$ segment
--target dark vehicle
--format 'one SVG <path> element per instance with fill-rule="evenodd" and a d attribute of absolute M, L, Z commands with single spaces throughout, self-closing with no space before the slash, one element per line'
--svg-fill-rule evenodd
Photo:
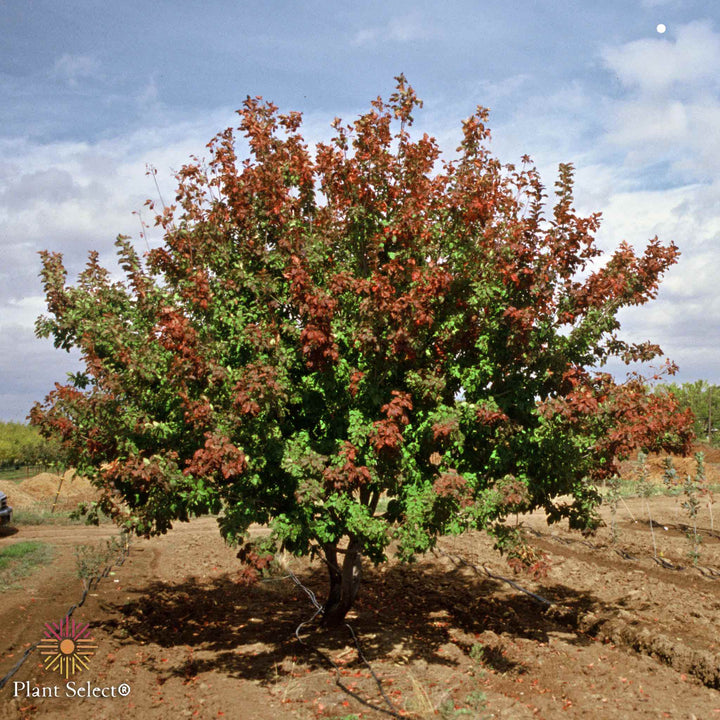
<path fill-rule="evenodd" d="M 2 525 L 10 523 L 12 519 L 12 507 L 8 505 L 7 495 L 0 490 L 0 525 Z"/>

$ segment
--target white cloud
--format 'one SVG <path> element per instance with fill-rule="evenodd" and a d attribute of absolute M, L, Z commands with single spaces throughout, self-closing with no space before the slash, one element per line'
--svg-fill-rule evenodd
<path fill-rule="evenodd" d="M 194 121 L 164 124 L 94 143 L 76 142 L 36 143 L 15 138 L 0 139 L 0 156 L 12 159 L 0 165 L 0 225 L 3 229 L 0 253 L 0 378 L 0 417 L 23 420 L 33 400 L 40 399 L 51 389 L 55 381 L 63 381 L 67 372 L 77 368 L 77 359 L 53 348 L 52 342 L 34 339 L 34 321 L 45 309 L 39 277 L 41 249 L 62 252 L 72 283 L 74 274 L 82 268 L 90 250 L 99 250 L 101 263 L 112 270 L 116 269 L 113 241 L 119 233 L 139 237 L 140 223 L 133 211 L 142 210 L 145 198 L 158 196 L 154 184 L 145 174 L 146 162 L 158 168 L 158 182 L 167 201 L 173 200 L 175 183 L 172 173 L 188 161 L 191 154 L 204 155 L 206 142 L 220 129 L 235 123 L 231 112 L 222 108 Z M 150 229 L 150 243 L 158 243 L 162 237 L 156 229 Z M 152 226 L 152 214 L 146 210 L 143 217 Z M 136 239 L 138 250 L 145 251 L 145 244 Z"/>
<path fill-rule="evenodd" d="M 714 82 L 688 62 L 683 65 L 693 80 L 679 95 L 656 92 L 658 82 L 642 87 L 633 81 L 623 83 L 619 97 L 597 95 L 587 84 L 569 84 L 550 95 L 529 94 L 527 83 L 512 115 L 501 125 L 492 124 L 495 148 L 504 162 L 516 160 L 519 153 L 528 152 L 535 158 L 548 191 L 552 191 L 558 162 L 573 162 L 576 168 L 575 204 L 581 214 L 602 211 L 602 224 L 596 240 L 605 253 L 610 253 L 625 239 L 640 253 L 656 234 L 664 244 L 674 240 L 681 252 L 678 263 L 669 269 L 661 283 L 658 298 L 645 305 L 624 310 L 620 316 L 622 327 L 621 336 L 630 341 L 656 341 L 671 359 L 680 364 L 679 382 L 703 378 L 718 382 L 717 352 L 720 345 L 720 295 L 717 291 L 717 269 L 720 265 L 720 182 L 714 181 L 720 156 L 720 102 L 711 90 Z M 708 36 L 709 28 L 703 25 L 698 35 L 706 38 L 705 48 L 713 48 L 720 36 Z M 668 46 L 684 48 L 687 37 L 699 29 L 697 25 Z M 615 57 L 624 57 L 623 46 L 616 48 Z M 625 366 L 612 367 L 622 377 Z M 716 62 L 711 52 L 706 53 L 709 62 Z M 665 86 L 673 89 L 674 79 Z"/>
<path fill-rule="evenodd" d="M 622 327 L 621 336 L 632 341 L 652 340 L 660 345 L 668 357 L 680 365 L 679 382 L 703 378 L 718 383 L 717 353 L 720 342 L 720 295 L 717 291 L 717 268 L 720 263 L 720 219 L 712 209 L 711 197 L 717 198 L 720 187 L 701 185 L 689 185 L 681 187 L 654 191 L 628 191 L 611 193 L 603 207 L 603 222 L 598 238 L 602 247 L 609 250 L 625 239 L 640 253 L 650 238 L 657 235 L 663 243 L 675 242 L 681 251 L 678 263 L 669 269 L 662 281 L 657 298 L 646 305 L 624 309 L 619 316 Z"/>
<path fill-rule="evenodd" d="M 698 181 L 713 182 L 720 159 L 720 133 L 716 130 L 720 125 L 720 35 L 706 22 L 693 22 L 679 28 L 675 40 L 641 40 L 603 50 L 605 66 L 616 73 L 625 89 L 620 98 L 608 104 L 605 139 L 609 146 L 626 152 L 626 166 L 638 168 L 663 165 L 667 183 L 683 184 Z"/>
<path fill-rule="evenodd" d="M 714 84 L 718 81 L 718 70 L 720 66 L 720 36 L 713 31 L 709 22 L 696 21 L 679 27 L 676 39 L 644 39 L 631 42 L 621 46 L 604 48 L 603 57 L 608 68 L 615 72 L 621 83 L 627 87 L 639 89 L 643 94 L 662 94 L 671 91 L 686 90 L 690 87 L 710 81 Z"/>
<path fill-rule="evenodd" d="M 669 148 L 680 138 L 686 137 L 689 130 L 689 117 L 688 107 L 681 102 L 647 100 L 642 102 L 632 101 L 619 104 L 615 111 L 612 124 L 614 132 L 614 142 L 627 147 L 648 147 L 661 150 Z"/>
<path fill-rule="evenodd" d="M 36 318 L 46 311 L 44 297 L 40 296 L 29 296 L 17 300 L 11 301 L 4 306 L 0 318 L 0 330 L 5 331 L 12 327 L 31 328 L 34 324 Z"/>
<path fill-rule="evenodd" d="M 42 398 L 68 371 L 77 369 L 77 359 L 54 349 L 51 342 L 34 339 L 34 320 L 45 311 L 41 285 L 39 249 L 62 252 L 71 284 L 75 275 L 85 264 L 89 250 L 99 250 L 101 263 L 119 277 L 113 243 L 118 234 L 133 235 L 138 252 L 145 252 L 146 244 L 139 239 L 140 219 L 132 213 L 140 210 L 146 223 L 152 226 L 153 212 L 143 207 L 147 197 L 158 199 L 154 181 L 145 175 L 147 163 L 157 168 L 157 179 L 166 203 L 174 200 L 176 183 L 172 173 L 190 161 L 190 156 L 207 157 L 206 143 L 220 130 L 238 123 L 234 110 L 218 108 L 192 120 L 173 122 L 166 117 L 153 126 L 96 142 L 64 142 L 42 143 L 0 137 L 0 156 L 11 159 L 0 164 L 0 225 L 3 229 L 0 251 L 0 379 L 0 418 L 24 419 L 32 400 Z M 311 115 L 305 118 L 305 136 L 308 141 L 329 137 L 331 116 Z M 151 227 L 148 232 L 150 247 L 162 242 L 161 231 Z M 244 140 L 238 137 L 238 155 L 243 156 Z M 152 90 L 147 99 L 153 102 Z"/>
<path fill-rule="evenodd" d="M 99 250 L 103 264 L 114 267 L 114 240 L 118 234 L 139 236 L 140 220 L 132 212 L 142 211 L 146 198 L 158 196 L 154 183 L 145 176 L 146 163 L 151 163 L 158 168 L 158 181 L 168 202 L 174 199 L 172 169 L 179 169 L 193 153 L 202 155 L 207 141 L 218 129 L 230 123 L 231 113 L 210 113 L 207 120 L 165 125 L 94 143 L 58 142 L 44 144 L 14 139 L 0 140 L 0 154 L 13 160 L 0 167 L 0 225 L 3 229 L 0 269 L 0 315 L 18 317 L 17 312 L 9 303 L 41 293 L 39 250 L 62 251 L 71 276 L 84 266 L 89 250 Z M 151 229 L 149 233 L 151 243 L 160 241 L 159 231 Z M 153 214 L 146 210 L 143 218 L 152 226 Z M 24 327 L 32 327 L 31 319 L 23 317 Z M 137 247 L 144 251 L 146 244 L 139 242 Z"/>
<path fill-rule="evenodd" d="M 76 89 L 79 85 L 81 80 L 92 79 L 100 76 L 100 65 L 94 58 L 84 55 L 74 55 L 65 53 L 55 61 L 52 71 L 53 76 L 66 82 L 71 87 Z"/>
<path fill-rule="evenodd" d="M 715 92 L 715 82 L 699 60 L 711 63 L 720 78 L 720 37 L 707 24 L 697 23 L 679 29 L 675 39 L 639 41 L 603 51 L 606 66 L 621 78 L 621 97 L 603 97 L 579 80 L 548 93 L 535 88 L 531 78 L 519 74 L 502 83 L 474 83 L 471 104 L 442 98 L 429 102 L 418 116 L 417 132 L 427 131 L 439 138 L 443 151 L 451 154 L 458 143 L 461 118 L 472 112 L 475 102 L 516 108 L 501 125 L 492 113 L 493 148 L 503 162 L 516 162 L 526 152 L 536 159 L 548 190 L 552 191 L 559 162 L 572 161 L 576 167 L 576 205 L 582 214 L 602 210 L 604 219 L 598 242 L 609 252 L 624 238 L 640 250 L 655 233 L 664 241 L 675 240 L 683 253 L 678 265 L 669 270 L 657 302 L 622 313 L 624 336 L 630 340 L 656 340 L 681 367 L 683 380 L 704 377 L 717 383 L 717 353 L 720 310 L 714 269 L 720 266 L 720 223 L 716 210 L 720 201 L 720 184 L 713 181 L 720 155 L 720 103 Z M 0 410 L 19 418 L 25 396 L 41 397 L 71 362 L 48 343 L 32 340 L 32 323 L 41 311 L 38 249 L 62 250 L 73 273 L 81 267 L 90 249 L 100 249 L 103 265 L 114 267 L 112 242 L 119 232 L 137 237 L 141 225 L 133 212 L 142 209 L 145 198 L 157 196 L 152 179 L 144 177 L 147 162 L 157 167 L 162 194 L 172 202 L 175 184 L 171 171 L 179 169 L 192 154 L 207 155 L 205 144 L 218 130 L 238 122 L 230 108 L 220 108 L 188 121 L 174 122 L 160 101 L 156 81 L 152 77 L 134 99 L 146 109 L 150 127 L 91 143 L 36 143 L 0 138 L 0 202 L 0 225 L 4 228 L 0 269 L 0 356 L 12 358 L 19 349 L 34 360 L 29 366 L 5 363 L 6 386 L 28 387 L 21 394 L 0 396 Z M 360 31 L 355 44 L 401 43 L 430 37 L 431 31 L 413 17 Z M 305 131 L 308 142 L 330 136 L 329 116 L 306 116 Z M 59 65 L 67 81 L 91 76 L 98 66 L 67 61 Z M 641 78 L 639 68 L 644 61 L 661 63 L 650 80 Z M 645 190 L 657 168 L 659 189 Z M 150 244 L 160 242 L 159 231 L 152 231 Z M 702 46 L 697 50 L 688 47 L 692 37 Z"/>

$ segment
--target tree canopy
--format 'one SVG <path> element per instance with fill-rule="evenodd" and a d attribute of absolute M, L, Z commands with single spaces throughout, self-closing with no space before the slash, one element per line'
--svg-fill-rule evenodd
<path fill-rule="evenodd" d="M 300 113 L 283 114 L 261 98 L 248 98 L 239 112 L 239 128 L 222 131 L 208 145 L 208 160 L 193 159 L 177 173 L 177 201 L 156 214 L 165 242 L 141 259 L 127 236 L 116 241 L 125 281 L 115 281 L 93 253 L 75 285 L 69 285 L 60 254 L 44 252 L 42 273 L 49 315 L 38 320 L 37 333 L 65 349 L 80 348 L 85 367 L 33 408 L 31 418 L 47 434 L 60 436 L 79 472 L 90 477 L 103 493 L 98 507 L 138 534 L 161 533 L 196 514 L 218 513 L 221 534 L 230 541 L 243 542 L 251 523 L 270 524 L 271 534 L 261 549 L 246 548 L 245 559 L 258 563 L 274 547 L 302 555 L 317 551 L 327 564 L 331 584 L 324 615 L 329 623 L 342 620 L 357 593 L 362 556 L 377 564 L 392 550 L 406 560 L 433 547 L 439 536 L 475 528 L 493 531 L 501 547 L 512 549 L 513 535 L 503 522 L 509 514 L 544 507 L 551 522 L 567 517 L 574 528 L 591 529 L 596 522 L 597 482 L 615 472 L 617 462 L 636 448 L 688 450 L 690 419 L 668 394 L 653 395 L 638 375 L 618 383 L 601 366 L 611 357 L 643 362 L 662 354 L 654 343 L 627 343 L 618 336 L 618 310 L 653 299 L 663 272 L 678 259 L 677 246 L 652 239 L 640 254 L 624 242 L 607 258 L 594 242 L 600 214 L 581 218 L 573 207 L 573 166 L 561 164 L 552 207 L 529 157 L 519 167 L 501 164 L 490 152 L 486 110 L 481 107 L 462 124 L 462 142 L 455 155 L 445 161 L 434 138 L 411 136 L 413 114 L 422 104 L 401 75 L 393 94 L 348 125 L 336 118 L 331 141 L 309 148 L 302 135 Z"/>

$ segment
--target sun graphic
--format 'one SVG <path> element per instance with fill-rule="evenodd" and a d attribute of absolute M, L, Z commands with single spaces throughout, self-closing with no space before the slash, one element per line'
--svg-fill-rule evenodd
<path fill-rule="evenodd" d="M 45 623 L 45 637 L 38 646 L 41 654 L 44 658 L 43 662 L 46 669 L 59 672 L 66 680 L 78 670 L 87 669 L 89 659 L 97 648 L 90 634 L 88 624 L 82 625 L 76 623 L 68 618 L 65 618 L 58 623 Z"/>

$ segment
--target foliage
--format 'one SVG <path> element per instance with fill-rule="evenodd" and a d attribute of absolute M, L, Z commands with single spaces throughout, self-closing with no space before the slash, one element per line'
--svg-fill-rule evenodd
<path fill-rule="evenodd" d="M 93 252 L 76 285 L 68 285 L 61 255 L 44 252 L 42 276 L 50 315 L 37 320 L 37 333 L 64 349 L 79 347 L 86 367 L 33 408 L 32 419 L 47 435 L 60 437 L 75 467 L 104 491 L 100 507 L 127 528 L 146 535 L 165 532 L 176 521 L 204 513 L 219 513 L 220 531 L 230 541 L 242 541 L 251 523 L 269 523 L 273 533 L 251 556 L 263 559 L 280 547 L 296 554 L 321 553 L 332 581 L 324 618 L 339 622 L 355 598 L 361 573 L 361 556 L 382 563 L 391 542 L 404 560 L 431 549 L 439 536 L 476 528 L 499 532 L 508 514 L 544 507 L 550 521 L 568 518 L 572 527 L 589 530 L 596 524 L 597 481 L 615 474 L 617 461 L 635 449 L 687 451 L 689 415 L 680 413 L 671 395 L 652 395 L 639 375 L 620 383 L 598 368 L 610 357 L 642 362 L 661 354 L 653 343 L 630 344 L 618 338 L 618 310 L 654 298 L 661 275 L 678 257 L 677 247 L 653 239 L 639 255 L 625 242 L 603 263 L 594 239 L 600 216 L 580 217 L 573 208 L 573 166 L 561 164 L 554 207 L 547 211 L 545 189 L 527 156 L 519 168 L 501 164 L 488 150 L 487 110 L 481 108 L 463 123 L 463 138 L 456 157 L 442 162 L 436 141 L 426 135 L 412 140 L 409 130 L 420 101 L 401 75 L 390 101 L 374 100 L 371 109 L 349 126 L 336 119 L 332 141 L 317 144 L 313 157 L 302 136 L 299 113 L 282 114 L 260 98 L 248 98 L 238 114 L 249 157 L 240 161 L 233 128 L 211 140 L 209 161 L 194 160 L 179 171 L 176 203 L 156 215 L 166 242 L 141 260 L 126 236 L 116 240 L 125 282 L 114 281 Z"/>
<path fill-rule="evenodd" d="M 695 418 L 693 428 L 694 433 L 699 437 L 705 437 L 710 444 L 715 445 L 720 444 L 720 435 L 716 427 L 720 418 L 720 386 L 713 385 L 703 380 L 699 380 L 691 383 L 687 382 L 682 384 L 672 383 L 659 385 L 655 391 L 659 393 L 672 393 L 682 408 L 686 408 L 691 410 Z"/>
<path fill-rule="evenodd" d="M 485 646 L 481 643 L 477 642 L 472 645 L 470 649 L 469 654 L 470 658 L 477 664 L 483 664 L 485 657 Z"/>
<path fill-rule="evenodd" d="M 689 524 L 686 529 L 686 534 L 690 547 L 687 558 L 696 566 L 700 557 L 700 546 L 702 538 L 698 530 L 697 520 L 703 497 L 707 502 L 712 534 L 714 529 L 713 514 L 713 496 L 705 472 L 705 460 L 703 452 L 697 452 L 694 456 L 696 468 L 694 475 L 686 474 L 685 479 L 681 482 L 670 457 L 663 460 L 664 474 L 664 481 L 667 487 L 681 488 L 685 498 L 681 505 L 688 515 Z"/>
<path fill-rule="evenodd" d="M 55 440 L 49 440 L 41 436 L 38 428 L 17 422 L 0 422 L 0 468 L 15 467 L 29 465 L 55 465 L 61 462 L 61 452 L 59 443 Z"/>
<path fill-rule="evenodd" d="M 672 492 L 678 481 L 678 476 L 671 457 L 667 456 L 662 460 L 663 474 L 663 482 L 668 490 L 668 491 Z"/>
<path fill-rule="evenodd" d="M 105 544 L 87 545 L 79 545 L 75 547 L 75 555 L 77 576 L 82 580 L 85 589 L 91 589 L 93 583 L 97 584 L 102 575 L 108 573 L 110 568 L 127 550 L 129 543 L 129 535 L 123 532 L 119 536 L 106 540 Z"/>

